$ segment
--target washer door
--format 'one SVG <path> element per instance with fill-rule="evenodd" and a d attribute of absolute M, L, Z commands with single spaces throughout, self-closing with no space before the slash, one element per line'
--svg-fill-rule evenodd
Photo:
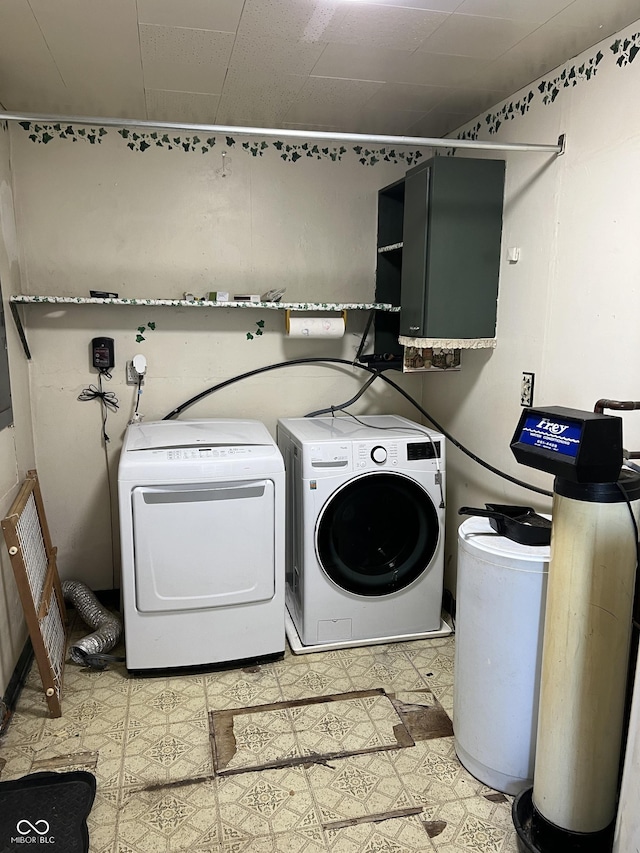
<path fill-rule="evenodd" d="M 320 564 L 333 583 L 350 592 L 367 596 L 383 596 L 405 588 L 418 578 L 429 565 L 437 547 L 440 534 L 440 525 L 435 507 L 427 492 L 414 481 L 400 474 L 375 473 L 357 478 L 340 489 L 328 500 L 320 514 L 316 530 L 316 549 Z"/>

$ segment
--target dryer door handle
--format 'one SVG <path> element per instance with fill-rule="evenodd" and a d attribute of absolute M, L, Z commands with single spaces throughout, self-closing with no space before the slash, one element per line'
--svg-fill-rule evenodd
<path fill-rule="evenodd" d="M 165 489 L 161 488 L 145 487 L 142 493 L 145 504 L 160 504 L 193 503 L 208 501 L 227 501 L 236 499 L 259 498 L 264 497 L 266 482 L 237 483 L 221 486 L 198 486 L 194 488 L 190 486 L 174 486 Z"/>

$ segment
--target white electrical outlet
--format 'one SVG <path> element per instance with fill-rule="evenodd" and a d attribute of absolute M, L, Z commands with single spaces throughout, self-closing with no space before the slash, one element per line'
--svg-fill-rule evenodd
<path fill-rule="evenodd" d="M 138 373 L 133 365 L 133 360 L 126 361 L 126 385 L 133 385 L 137 386 L 140 378 Z M 144 384 L 144 376 L 142 376 L 142 380 L 141 384 Z"/>
<path fill-rule="evenodd" d="M 521 396 L 520 405 L 524 407 L 529 407 L 533 405 L 533 400 L 534 382 L 535 374 L 531 372 L 523 372 L 521 382 Z"/>

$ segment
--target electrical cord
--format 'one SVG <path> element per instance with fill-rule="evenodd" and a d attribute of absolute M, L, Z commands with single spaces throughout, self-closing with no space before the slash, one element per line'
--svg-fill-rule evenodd
<path fill-rule="evenodd" d="M 335 415 L 335 412 L 340 411 L 344 411 L 348 414 L 345 410 L 347 407 L 355 403 L 366 391 L 378 377 L 378 371 L 376 371 L 350 400 L 337 406 L 332 406 L 309 413 L 303 417 L 307 418 L 311 418 L 320 416 L 324 414 L 328 414 Z M 352 417 L 356 416 L 350 415 Z"/>
<path fill-rule="evenodd" d="M 109 411 L 116 412 L 119 408 L 119 402 L 114 392 L 103 390 L 102 383 L 103 376 L 107 379 L 111 379 L 111 374 L 104 370 L 99 372 L 98 377 L 98 388 L 93 384 L 84 389 L 77 398 L 80 401 L 88 401 L 98 399 L 101 405 L 102 427 L 102 434 L 105 445 L 111 440 L 106 432 L 106 424 Z"/>
<path fill-rule="evenodd" d="M 440 467 L 440 456 L 432 436 L 426 429 L 418 426 L 414 427 L 403 427 L 399 426 L 387 427 L 375 426 L 373 427 L 360 419 L 355 415 L 347 411 L 342 408 L 344 415 L 366 428 L 372 428 L 378 431 L 391 431 L 395 432 L 400 431 L 416 432 L 428 439 L 431 445 L 433 453 L 433 457 L 436 467 L 436 481 L 439 487 L 440 495 L 440 508 L 444 510 L 445 506 L 443 483 L 443 479 Z"/>
<path fill-rule="evenodd" d="M 111 540 L 112 544 L 115 536 L 112 506 L 112 490 L 108 452 L 108 446 L 110 439 L 106 431 L 106 424 L 109 411 L 116 412 L 119 408 L 119 401 L 114 392 L 104 390 L 102 386 L 102 378 L 111 379 L 112 377 L 108 370 L 100 370 L 98 376 L 98 387 L 92 384 L 83 390 L 78 397 L 78 401 L 89 401 L 97 399 L 101 402 L 102 433 L 107 478 L 109 507 L 109 514 L 111 533 Z M 112 585 L 115 589 L 115 561 L 112 547 L 111 561 L 112 569 Z"/>
<path fill-rule="evenodd" d="M 636 578 L 637 576 L 637 572 L 640 565 L 640 535 L 637 521 L 635 516 L 630 498 L 626 489 L 620 482 L 617 482 L 617 486 L 624 498 L 629 512 L 634 532 L 634 536 L 636 549 Z M 634 616 L 632 620 L 633 625 L 638 629 L 640 629 L 640 624 Z M 637 470 L 639 467 L 634 465 L 630 466 L 626 463 L 627 466 Z"/>
<path fill-rule="evenodd" d="M 548 497 L 553 497 L 551 492 L 529 484 L 501 471 L 483 460 L 464 446 L 446 430 L 415 400 L 396 383 L 390 379 L 382 372 L 361 364 L 338 358 L 320 357 L 306 357 L 268 365 L 237 375 L 208 388 L 184 402 L 166 415 L 162 420 L 170 420 L 176 417 L 186 409 L 207 396 L 239 381 L 253 377 L 272 370 L 305 364 L 335 364 L 356 367 L 382 379 L 404 397 L 441 433 L 457 448 L 475 462 L 497 476 L 523 488 Z"/>

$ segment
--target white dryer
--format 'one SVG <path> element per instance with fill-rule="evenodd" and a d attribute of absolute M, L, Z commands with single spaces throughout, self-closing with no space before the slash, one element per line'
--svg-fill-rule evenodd
<path fill-rule="evenodd" d="M 211 664 L 281 655 L 284 650 L 284 466 L 280 451 L 263 424 L 250 420 L 199 419 L 180 421 L 169 420 L 128 426 L 121 454 L 118 477 L 126 660 L 128 669 L 147 670 Z"/>
<path fill-rule="evenodd" d="M 285 461 L 287 481 L 286 570 L 287 636 L 294 652 L 449 635 L 450 629 L 441 618 L 444 560 L 445 445 L 443 436 L 405 418 L 388 415 L 378 416 L 280 419 L 276 437 Z"/>

